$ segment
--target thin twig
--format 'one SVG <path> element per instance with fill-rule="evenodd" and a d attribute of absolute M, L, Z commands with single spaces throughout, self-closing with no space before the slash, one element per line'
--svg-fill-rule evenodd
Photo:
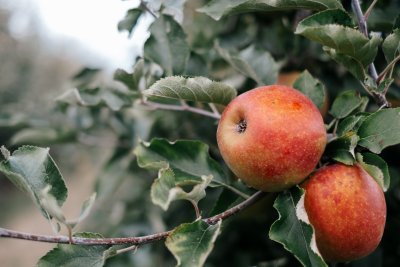
<path fill-rule="evenodd" d="M 358 23 L 360 32 L 362 32 L 369 40 L 369 35 L 367 26 L 366 19 L 361 9 L 360 5 L 359 0 L 352 0 L 351 2 L 352 8 L 356 16 Z M 385 94 L 381 93 L 377 93 L 372 91 L 365 86 L 363 86 L 366 91 L 372 95 L 376 103 L 380 106 L 389 107 L 390 105 L 385 96 Z M 378 80 L 378 76 L 374 63 L 372 62 L 369 66 L 369 72 L 371 76 L 377 84 L 379 84 Z"/>
<path fill-rule="evenodd" d="M 156 19 L 159 17 L 149 8 L 147 4 L 148 4 L 147 2 L 142 0 L 140 3 L 140 7 L 141 7 L 150 14 Z"/>
<path fill-rule="evenodd" d="M 214 103 L 209 103 L 209 107 L 210 107 L 213 113 L 219 116 L 221 116 L 219 112 Z"/>
<path fill-rule="evenodd" d="M 72 244 L 87 245 L 124 245 L 122 244 L 138 245 L 150 243 L 164 239 L 172 233 L 172 229 L 171 231 L 167 231 L 140 237 L 128 237 L 106 238 L 94 238 L 72 237 Z M 0 228 L 0 237 L 8 238 L 12 238 L 33 241 L 40 242 L 64 244 L 70 244 L 69 236 L 38 235 Z M 258 191 L 249 198 L 237 205 L 221 213 L 209 218 L 203 220 L 210 225 L 216 224 L 218 221 L 226 219 L 250 206 L 262 198 L 266 193 Z"/>
<path fill-rule="evenodd" d="M 368 38 L 369 38 L 368 30 L 366 21 L 362 11 L 361 8 L 360 4 L 358 0 L 352 0 L 352 7 L 355 14 L 356 15 L 360 31 L 361 32 Z M 372 62 L 369 66 L 370 73 L 373 79 L 376 81 L 378 77 L 376 70 L 376 69 L 373 63 Z"/>
<path fill-rule="evenodd" d="M 216 114 L 213 112 L 208 111 L 203 109 L 193 107 L 186 104 L 178 105 L 163 104 L 149 101 L 142 101 L 142 104 L 152 109 L 175 110 L 173 111 L 187 111 L 210 117 L 216 119 L 220 119 L 220 114 Z"/>
<path fill-rule="evenodd" d="M 379 0 L 374 0 L 369 7 L 365 13 L 364 16 L 365 21 L 367 21 L 370 14 L 373 8 L 378 1 Z"/>
<path fill-rule="evenodd" d="M 400 55 L 397 56 L 397 57 L 393 59 L 379 75 L 377 79 L 377 81 L 378 83 L 382 81 L 386 75 L 392 68 L 400 59 Z"/>
<path fill-rule="evenodd" d="M 195 201 L 191 200 L 189 200 L 193 206 L 195 210 L 196 215 L 196 219 L 200 218 L 201 216 L 201 215 L 198 205 Z"/>
<path fill-rule="evenodd" d="M 138 246 L 137 245 L 133 245 L 122 249 L 116 250 L 115 255 L 117 255 L 131 251 L 133 251 L 133 253 L 137 253 L 136 252 L 138 248 Z"/>

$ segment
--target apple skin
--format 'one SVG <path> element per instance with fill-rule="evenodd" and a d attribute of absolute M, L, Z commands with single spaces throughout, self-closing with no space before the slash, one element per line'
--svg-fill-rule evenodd
<path fill-rule="evenodd" d="M 309 219 L 315 231 L 317 246 L 324 259 L 328 261 L 339 262 L 350 261 L 364 257 L 374 251 L 380 242 L 384 231 L 386 216 L 386 204 L 383 192 L 377 182 L 364 170 L 359 165 L 349 166 L 341 164 L 335 164 L 323 168 L 319 170 L 301 186 L 305 189 L 304 205 Z"/>
<path fill-rule="evenodd" d="M 223 159 L 236 176 L 248 185 L 256 189 L 268 192 L 279 192 L 303 181 L 315 168 L 325 148 L 327 139 L 324 123 L 318 108 L 314 105 L 310 99 L 297 90 L 286 86 L 278 85 L 260 87 L 246 92 L 237 97 L 227 106 L 222 114 L 217 131 L 217 142 Z"/>

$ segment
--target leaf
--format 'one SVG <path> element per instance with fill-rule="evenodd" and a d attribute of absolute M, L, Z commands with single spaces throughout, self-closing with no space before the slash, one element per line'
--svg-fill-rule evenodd
<path fill-rule="evenodd" d="M 1 172 L 20 189 L 28 194 L 33 199 L 37 206 L 41 208 L 43 214 L 47 219 L 49 217 L 41 203 L 42 193 L 48 187 L 52 188 L 48 191 L 48 195 L 55 198 L 58 206 L 62 206 L 67 196 L 67 190 L 62 176 L 57 166 L 49 154 L 49 148 L 43 148 L 31 146 L 22 146 L 5 160 L 0 162 L 0 172 Z"/>
<path fill-rule="evenodd" d="M 157 170 L 168 168 L 172 169 L 177 179 L 182 179 L 183 181 L 189 179 L 200 181 L 202 176 L 212 175 L 215 182 L 225 183 L 225 175 L 220 165 L 215 160 L 210 157 L 208 152 L 209 146 L 199 141 L 187 140 L 179 140 L 174 142 L 170 142 L 164 139 L 154 138 L 150 143 L 142 142 L 135 148 L 134 152 L 137 157 L 138 164 L 140 167 L 152 170 Z"/>
<path fill-rule="evenodd" d="M 71 227 L 75 227 L 78 223 L 82 222 L 89 214 L 95 202 L 97 194 L 95 191 L 88 199 L 83 202 L 80 213 L 79 217 L 77 219 L 70 221 L 68 221 L 68 223 Z"/>
<path fill-rule="evenodd" d="M 389 189 L 390 183 L 390 178 L 389 169 L 387 164 L 382 158 L 375 154 L 366 152 L 368 153 L 357 153 L 357 161 L 360 163 L 364 170 L 366 170 L 376 181 L 381 187 L 384 192 L 385 192 Z"/>
<path fill-rule="evenodd" d="M 83 68 L 76 74 L 72 77 L 73 83 L 76 87 L 80 87 L 87 86 L 94 81 L 99 74 L 101 70 L 97 68 Z"/>
<path fill-rule="evenodd" d="M 349 90 L 343 92 L 337 96 L 332 105 L 331 108 L 330 112 L 335 118 L 340 119 L 347 117 L 349 115 L 359 107 L 363 102 L 362 98 L 360 97 L 359 93 L 353 90 Z"/>
<path fill-rule="evenodd" d="M 68 105 L 89 107 L 104 106 L 104 105 L 108 106 L 111 110 L 116 111 L 120 110 L 123 107 L 131 105 L 131 99 L 136 97 L 135 95 L 109 88 L 82 89 L 73 88 L 68 90 L 57 98 L 56 101 Z"/>
<path fill-rule="evenodd" d="M 151 189 L 151 195 L 153 203 L 160 206 L 165 210 L 169 207 L 170 202 L 177 199 L 185 199 L 190 201 L 195 204 L 205 196 L 205 189 L 210 183 L 210 186 L 224 186 L 229 189 L 230 187 L 225 180 L 224 174 L 222 168 L 208 155 L 208 146 L 198 141 L 191 141 L 181 140 L 174 142 L 169 142 L 164 139 L 154 139 L 149 143 L 141 143 L 135 148 L 134 152 L 137 157 L 138 164 L 140 167 L 152 170 L 158 170 L 158 177 L 154 182 Z M 192 186 L 191 191 L 187 193 L 182 189 L 187 186 Z"/>
<path fill-rule="evenodd" d="M 280 67 L 275 61 L 272 57 L 269 52 L 258 48 L 252 45 L 243 50 L 238 53 L 234 52 L 230 52 L 222 48 L 217 45 L 217 49 L 219 53 L 232 67 L 246 76 L 252 79 L 258 83 L 258 85 L 263 85 L 274 84 L 277 79 L 278 71 Z"/>
<path fill-rule="evenodd" d="M 319 80 L 314 78 L 307 70 L 304 70 L 296 80 L 293 85 L 293 87 L 300 91 L 310 98 L 316 106 L 320 109 L 323 105 L 326 97 L 325 94 L 325 90 L 324 86 Z"/>
<path fill-rule="evenodd" d="M 351 132 L 357 133 L 359 127 L 363 121 L 366 117 L 366 115 L 364 114 L 357 114 L 359 115 L 355 115 L 349 116 L 345 118 L 339 123 L 337 128 L 336 133 L 339 137 Z"/>
<path fill-rule="evenodd" d="M 171 16 L 165 15 L 161 15 L 149 28 L 151 34 L 144 45 L 144 57 L 160 65 L 164 69 L 166 76 L 170 76 L 184 73 L 190 54 L 190 50 L 186 40 L 186 35 L 181 27 Z"/>
<path fill-rule="evenodd" d="M 325 155 L 337 161 L 347 165 L 353 165 L 355 158 L 355 154 L 354 150 L 359 140 L 359 136 L 353 132 L 348 132 L 347 134 L 332 141 L 328 143 L 325 151 Z"/>
<path fill-rule="evenodd" d="M 95 245 L 91 246 L 75 245 L 64 245 L 58 244 L 53 250 L 49 251 L 46 255 L 41 258 L 37 264 L 37 267 L 88 267 L 86 266 L 95 267 L 100 267 L 104 266 L 106 259 L 114 252 L 112 248 L 108 245 Z M 98 234 L 88 233 L 82 233 L 74 235 L 75 236 L 87 238 L 102 238 L 102 236 Z"/>
<path fill-rule="evenodd" d="M 130 37 L 143 11 L 139 8 L 134 8 L 127 11 L 125 16 L 118 24 L 118 30 L 121 31 L 128 31 Z"/>
<path fill-rule="evenodd" d="M 237 91 L 232 87 L 220 82 L 215 82 L 203 77 L 186 78 L 179 76 L 173 76 L 171 77 L 163 78 L 155 83 L 148 89 L 143 92 L 145 96 L 150 98 L 155 97 L 178 99 L 200 102 L 213 103 L 227 105 L 232 99 L 236 97 Z"/>
<path fill-rule="evenodd" d="M 335 49 L 336 53 L 345 55 L 361 63 L 365 67 L 373 61 L 377 53 L 381 38 L 377 35 L 372 35 L 370 40 L 357 30 L 352 28 L 352 21 L 350 16 L 345 11 L 337 9 L 338 10 L 330 10 L 322 11 L 316 14 L 312 15 L 301 21 L 298 25 L 295 33 L 302 35 L 314 41 L 330 48 Z"/>
<path fill-rule="evenodd" d="M 195 179 L 187 179 L 183 180 L 176 177 L 173 171 L 169 169 L 161 169 L 157 178 L 152 185 L 151 190 L 151 198 L 153 203 L 159 206 L 164 210 L 167 210 L 171 202 L 176 200 L 183 199 L 190 201 L 196 205 L 198 204 L 198 202 L 206 196 L 205 190 L 211 181 L 212 179 L 212 175 L 206 176 L 202 176 L 201 180 Z M 190 192 L 186 192 L 181 188 L 184 186 L 193 186 Z"/>
<path fill-rule="evenodd" d="M 207 4 L 203 7 L 197 10 L 198 11 L 206 14 L 213 18 L 213 19 L 218 20 L 225 16 L 242 13 L 259 11 L 263 12 L 270 11 L 287 10 L 300 9 L 321 10 L 328 9 L 343 8 L 340 2 L 336 0 L 300 0 L 296 1 L 286 0 L 237 0 L 233 1 L 229 0 L 212 0 Z"/>
<path fill-rule="evenodd" d="M 341 64 L 355 77 L 359 80 L 364 80 L 366 76 L 367 75 L 364 67 L 361 62 L 351 57 L 344 54 L 339 53 L 334 49 L 327 47 L 323 47 L 324 51 L 333 59 L 337 62 Z"/>
<path fill-rule="evenodd" d="M 144 61 L 145 60 L 141 59 L 135 64 L 133 71 L 133 73 L 129 73 L 122 69 L 117 69 L 114 74 L 114 80 L 118 81 L 126 85 L 130 90 L 135 91 L 139 90 L 139 83 L 144 71 Z"/>
<path fill-rule="evenodd" d="M 76 132 L 72 130 L 67 130 L 51 128 L 46 128 L 27 128 L 17 132 L 11 139 L 11 144 L 16 145 L 42 145 L 46 144 L 46 145 L 63 143 L 75 140 L 76 136 Z"/>
<path fill-rule="evenodd" d="M 283 245 L 285 249 L 292 253 L 302 264 L 303 266 L 312 267 L 317 267 L 328 266 L 321 257 L 316 244 L 315 235 L 312 227 L 309 222 L 307 214 L 304 207 L 304 190 L 296 186 L 279 194 L 274 203 L 274 208 L 279 212 L 279 217 L 272 225 L 270 229 L 269 236 L 271 239 Z"/>
<path fill-rule="evenodd" d="M 382 48 L 386 59 L 388 63 L 389 63 L 395 59 L 400 53 L 400 29 L 395 29 L 392 34 L 388 35 L 385 39 L 382 45 Z"/>
<path fill-rule="evenodd" d="M 172 233 L 168 237 L 165 242 L 165 244 L 177 260 L 177 266 L 182 267 L 199 267 L 203 266 L 208 256 L 212 250 L 216 239 L 220 232 L 221 221 L 214 225 L 209 225 L 205 222 L 201 220 L 198 220 L 192 223 L 186 223 L 181 225 L 174 229 Z"/>
<path fill-rule="evenodd" d="M 358 130 L 358 134 L 360 137 L 359 145 L 369 149 L 372 152 L 378 154 L 385 148 L 389 146 L 399 144 L 400 142 L 400 108 L 390 108 L 386 109 L 380 110 L 368 116 L 363 122 Z"/>

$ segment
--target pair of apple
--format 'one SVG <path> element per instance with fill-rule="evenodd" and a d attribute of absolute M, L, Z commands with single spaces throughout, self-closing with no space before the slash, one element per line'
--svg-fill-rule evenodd
<path fill-rule="evenodd" d="M 320 112 L 310 99 L 295 89 L 280 85 L 272 85 L 254 89 L 240 95 L 229 104 L 224 111 L 218 126 L 217 135 L 218 144 L 222 157 L 230 168 L 243 182 L 256 189 L 268 192 L 278 192 L 299 184 L 305 189 L 304 205 L 309 219 L 314 229 L 318 248 L 324 259 L 330 261 L 349 261 L 363 257 L 374 251 L 382 238 L 386 217 L 386 205 L 383 192 L 374 179 L 357 164 L 350 166 L 335 164 L 321 168 L 312 174 L 310 178 L 303 182 L 315 169 L 325 148 L 327 141 L 325 126 Z"/>

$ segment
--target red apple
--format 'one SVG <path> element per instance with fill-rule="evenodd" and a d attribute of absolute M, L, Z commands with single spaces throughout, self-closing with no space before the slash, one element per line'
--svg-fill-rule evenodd
<path fill-rule="evenodd" d="M 250 186 L 263 191 L 272 192 L 281 191 L 301 182 L 314 170 L 324 150 L 326 143 L 326 133 L 323 120 L 318 109 L 311 100 L 300 92 L 290 87 L 279 85 L 271 85 L 254 89 L 240 95 L 229 104 L 224 111 L 218 126 L 217 135 L 218 144 L 222 157 L 233 172 L 243 181 Z"/>
<path fill-rule="evenodd" d="M 349 166 L 339 164 L 335 164 L 319 170 L 308 180 L 303 185 L 305 192 L 304 205 L 310 222 L 313 226 L 315 231 L 317 247 L 325 260 L 337 262 L 350 261 L 361 258 L 369 254 L 376 249 L 383 235 L 386 217 L 386 204 L 383 192 L 377 182 L 365 171 L 359 165 Z"/>

